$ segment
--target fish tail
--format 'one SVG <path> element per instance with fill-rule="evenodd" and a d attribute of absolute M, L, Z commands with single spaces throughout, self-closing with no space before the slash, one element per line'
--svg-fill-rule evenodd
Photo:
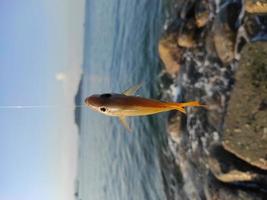
<path fill-rule="evenodd" d="M 193 101 L 191 102 L 180 103 L 178 104 L 182 107 L 207 107 L 205 105 L 199 104 L 201 103 L 197 101 Z"/>
<path fill-rule="evenodd" d="M 167 103 L 167 106 L 179 111 L 185 114 L 186 114 L 186 110 L 179 104 L 181 103 Z"/>
<path fill-rule="evenodd" d="M 169 105 L 174 108 L 174 109 L 179 111 L 185 114 L 186 114 L 186 112 L 184 108 L 185 107 L 202 107 L 207 108 L 207 106 L 205 105 L 200 104 L 200 102 L 196 101 L 191 101 L 193 102 L 178 103 L 170 103 Z"/>
<path fill-rule="evenodd" d="M 175 109 L 185 114 L 186 114 L 186 112 L 184 108 L 179 106 L 175 107 Z"/>

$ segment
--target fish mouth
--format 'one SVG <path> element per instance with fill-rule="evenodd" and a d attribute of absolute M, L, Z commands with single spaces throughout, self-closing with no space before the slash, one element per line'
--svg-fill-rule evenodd
<path fill-rule="evenodd" d="M 90 104 L 90 100 L 88 96 L 84 101 L 84 102 L 88 107 Z"/>
<path fill-rule="evenodd" d="M 97 95 L 93 95 L 88 97 L 87 97 L 84 102 L 85 102 L 85 104 L 89 107 L 99 107 L 99 99 Z"/>

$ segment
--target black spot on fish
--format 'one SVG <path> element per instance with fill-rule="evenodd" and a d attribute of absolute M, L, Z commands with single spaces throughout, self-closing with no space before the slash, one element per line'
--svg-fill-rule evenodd
<path fill-rule="evenodd" d="M 100 111 L 105 112 L 106 110 L 106 108 L 105 107 L 101 107 L 100 110 Z"/>
<path fill-rule="evenodd" d="M 112 95 L 108 93 L 100 95 L 101 98 L 110 98 Z"/>

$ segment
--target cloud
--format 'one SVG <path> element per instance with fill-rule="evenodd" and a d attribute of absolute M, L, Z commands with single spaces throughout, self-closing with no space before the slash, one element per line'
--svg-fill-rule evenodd
<path fill-rule="evenodd" d="M 57 73 L 55 77 L 57 81 L 58 80 L 59 81 L 63 81 L 67 79 L 67 75 L 65 73 L 61 72 L 58 72 L 60 73 Z"/>

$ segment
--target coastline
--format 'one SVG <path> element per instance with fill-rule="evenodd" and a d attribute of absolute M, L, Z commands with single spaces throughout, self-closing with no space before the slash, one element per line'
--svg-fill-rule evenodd
<path fill-rule="evenodd" d="M 267 62 L 265 58 L 267 46 L 267 30 L 265 26 L 267 13 L 265 4 L 258 4 L 259 10 L 255 2 L 247 0 L 244 4 L 238 2 L 230 1 L 222 5 L 214 4 L 207 1 L 190 1 L 181 9 L 178 5 L 174 5 L 177 9 L 176 18 L 166 25 L 166 30 L 159 42 L 159 53 L 164 66 L 162 73 L 162 91 L 169 100 L 182 101 L 198 100 L 209 106 L 209 110 L 194 108 L 187 109 L 187 116 L 177 113 L 170 113 L 167 126 L 168 136 L 168 146 L 175 160 L 175 164 L 180 173 L 180 185 L 184 199 L 243 199 L 264 199 L 267 195 L 267 130 L 266 103 L 267 97 L 259 94 L 255 101 L 252 100 L 259 91 L 263 94 L 267 93 L 266 81 L 267 71 Z M 252 108 L 256 108 L 252 112 L 243 111 L 248 104 Z M 251 118 L 250 112 L 257 117 Z M 257 145 L 250 146 L 251 142 Z M 244 93 L 249 88 L 250 92 Z M 249 74 L 245 78 L 243 74 Z M 177 199 L 172 195 L 171 199 Z M 247 127 L 246 131 L 242 127 Z M 247 100 L 240 101 L 243 98 Z"/>

